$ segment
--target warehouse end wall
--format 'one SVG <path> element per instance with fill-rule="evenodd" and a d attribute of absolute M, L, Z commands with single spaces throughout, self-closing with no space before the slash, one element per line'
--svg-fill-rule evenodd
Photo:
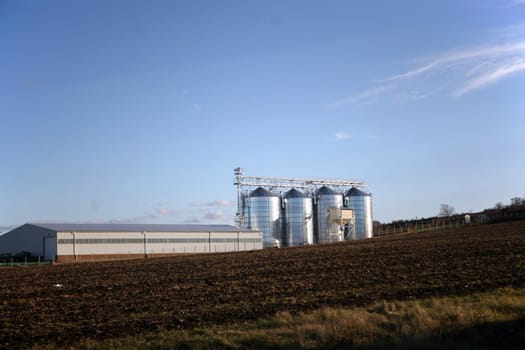
<path fill-rule="evenodd" d="M 56 232 L 48 229 L 30 224 L 25 224 L 1 236 L 0 237 L 0 254 L 5 255 L 14 255 L 23 252 L 28 252 L 35 256 L 44 256 L 48 260 L 52 260 L 56 254 Z"/>

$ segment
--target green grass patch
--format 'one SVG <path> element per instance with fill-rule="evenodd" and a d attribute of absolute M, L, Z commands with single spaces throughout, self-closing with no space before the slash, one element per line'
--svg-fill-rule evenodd
<path fill-rule="evenodd" d="M 366 307 L 349 309 L 337 308 L 325 308 L 306 313 L 291 314 L 286 312 L 278 313 L 275 317 L 251 322 L 210 327 L 206 329 L 178 330 L 133 335 L 123 338 L 96 340 L 83 339 L 69 349 L 273 349 L 345 349 L 350 347 L 360 349 L 389 349 L 393 348 L 414 349 L 483 349 L 496 348 L 521 349 L 525 343 L 525 289 L 503 288 L 491 292 L 460 296 L 432 298 L 410 301 L 382 301 Z"/>

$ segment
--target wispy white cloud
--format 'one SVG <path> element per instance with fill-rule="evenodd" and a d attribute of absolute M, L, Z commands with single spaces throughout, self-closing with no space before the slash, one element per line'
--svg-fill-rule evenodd
<path fill-rule="evenodd" d="M 226 221 L 231 218 L 230 217 L 221 211 L 210 211 L 204 213 L 203 218 L 205 220 L 222 221 Z"/>
<path fill-rule="evenodd" d="M 468 81 L 459 89 L 454 92 L 454 97 L 460 97 L 465 94 L 473 90 L 481 88 L 494 83 L 503 78 L 512 74 L 525 70 L 525 59 L 506 64 L 502 66 L 497 67 L 493 70 L 487 71 L 480 75 L 475 78 Z"/>
<path fill-rule="evenodd" d="M 525 57 L 525 41 L 522 41 L 513 43 L 475 48 L 459 51 L 445 53 L 425 64 L 421 66 L 401 74 L 396 75 L 384 80 L 389 82 L 407 80 L 413 80 L 408 85 L 418 78 L 423 77 L 431 73 L 437 73 L 429 83 L 433 86 L 441 84 L 449 86 L 448 90 L 451 95 L 455 97 L 460 97 L 473 90 L 481 88 L 494 83 L 503 78 L 519 72 L 524 69 L 523 64 Z M 427 91 L 412 92 L 418 96 L 429 97 Z"/>
<path fill-rule="evenodd" d="M 331 102 L 328 106 L 329 109 L 337 109 L 348 105 L 352 105 L 361 102 L 372 99 L 373 98 L 388 90 L 392 89 L 395 85 L 389 84 L 390 85 L 385 85 L 365 90 L 356 94 L 350 96 L 346 98 L 344 98 Z"/>
<path fill-rule="evenodd" d="M 210 203 L 214 206 L 221 206 L 225 207 L 233 205 L 231 204 L 233 203 L 229 200 L 221 199 L 220 200 L 216 200 Z"/>
<path fill-rule="evenodd" d="M 351 135 L 343 132 L 339 132 L 335 134 L 335 139 L 338 140 L 343 140 L 352 138 L 352 135 Z"/>
<path fill-rule="evenodd" d="M 223 199 L 220 199 L 209 202 L 203 202 L 193 203 L 190 205 L 197 207 L 227 207 L 232 205 L 232 202 L 229 200 Z"/>
<path fill-rule="evenodd" d="M 458 99 L 474 90 L 484 88 L 501 80 L 519 73 L 525 70 L 525 22 L 520 24 L 502 28 L 499 34 L 499 40 L 492 44 L 448 51 L 423 60 L 421 64 L 410 69 L 378 81 L 378 85 L 358 92 L 346 98 L 334 101 L 329 104 L 329 109 L 336 109 L 346 106 L 369 101 L 392 91 L 394 100 L 416 100 L 429 97 L 439 92 Z"/>
<path fill-rule="evenodd" d="M 178 216 L 182 213 L 178 210 L 177 210 L 166 208 L 162 207 L 164 208 L 157 208 L 156 213 L 161 216 Z"/>
<path fill-rule="evenodd" d="M 192 106 L 193 109 L 197 111 L 202 109 L 202 106 L 200 104 L 196 103 L 195 102 Z"/>
<path fill-rule="evenodd" d="M 190 204 L 191 207 L 200 208 L 190 210 L 185 221 L 187 223 L 219 222 L 233 221 L 233 214 L 228 214 L 229 210 L 228 208 L 233 206 L 232 201 L 225 199 L 218 199 L 213 201 L 205 202 L 195 202 Z"/>
<path fill-rule="evenodd" d="M 441 69 L 449 69 L 460 66 L 465 66 L 469 67 L 483 63 L 489 60 L 501 60 L 518 55 L 522 56 L 525 52 L 525 41 L 508 44 L 482 47 L 478 48 L 474 48 L 458 51 L 453 51 L 442 54 L 421 66 L 403 73 L 385 79 L 385 81 L 392 81 L 403 80 L 413 78 L 434 70 Z"/>

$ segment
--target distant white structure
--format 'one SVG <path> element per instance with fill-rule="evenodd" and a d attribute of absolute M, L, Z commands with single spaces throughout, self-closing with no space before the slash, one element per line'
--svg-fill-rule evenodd
<path fill-rule="evenodd" d="M 84 261 L 154 257 L 188 253 L 201 253 L 224 252 L 254 250 L 262 249 L 262 232 L 253 230 L 243 229 L 228 225 L 166 225 L 126 224 L 25 224 L 5 234 L 0 237 L 0 254 L 5 255 L 28 252 L 35 256 L 41 256 L 46 260 L 52 260 L 62 262 Z"/>

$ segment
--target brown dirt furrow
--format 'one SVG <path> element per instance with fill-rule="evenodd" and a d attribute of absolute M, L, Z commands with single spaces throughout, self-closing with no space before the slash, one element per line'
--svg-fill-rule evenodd
<path fill-rule="evenodd" d="M 406 299 L 477 292 L 505 286 L 525 286 L 525 221 L 519 221 L 431 233 L 398 235 L 369 240 L 328 245 L 238 253 L 187 256 L 118 262 L 106 262 L 21 268 L 0 268 L 0 347 L 25 347 L 52 342 L 58 345 L 72 344 L 80 338 L 98 338 L 136 334 L 148 331 L 166 330 L 235 322 L 270 316 L 280 311 L 301 312 L 325 306 L 361 306 L 380 300 Z"/>

